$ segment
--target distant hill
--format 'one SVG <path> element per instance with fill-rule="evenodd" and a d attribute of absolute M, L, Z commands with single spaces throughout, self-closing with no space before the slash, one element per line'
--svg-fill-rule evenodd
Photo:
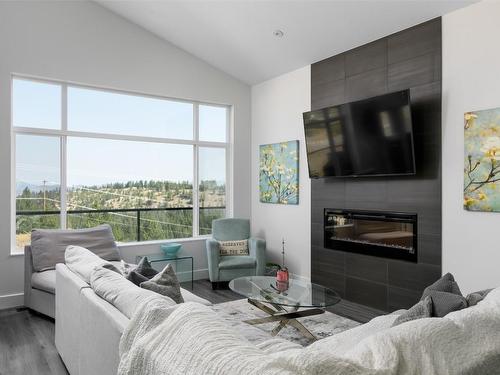
<path fill-rule="evenodd" d="M 25 188 L 27 188 L 32 192 L 36 193 L 44 190 L 44 188 L 43 184 L 41 185 L 31 183 L 22 181 L 18 181 L 17 183 L 16 181 L 16 195 L 18 195 L 22 193 Z M 59 189 L 59 185 L 52 184 L 48 184 L 44 187 L 46 191 L 54 191 Z"/>
<path fill-rule="evenodd" d="M 191 182 L 154 181 L 138 181 L 118 182 L 96 186 L 71 186 L 67 192 L 67 206 L 70 211 L 81 210 L 88 210 L 89 214 L 70 212 L 67 216 L 67 228 L 88 228 L 103 223 L 112 225 L 114 235 L 117 241 L 126 242 L 137 241 L 137 230 L 141 232 L 140 239 L 144 241 L 177 238 L 187 238 L 193 236 L 193 187 Z M 60 187 L 52 183 L 45 186 L 45 195 L 43 184 L 25 182 L 21 181 L 16 184 L 17 197 L 16 202 L 16 244 L 20 248 L 29 241 L 31 230 L 35 228 L 57 228 L 61 227 L 59 214 L 21 215 L 26 211 L 60 211 Z M 200 205 L 203 209 L 199 216 L 199 234 L 211 234 L 212 220 L 225 217 L 225 184 L 203 179 L 200 183 L 199 193 Z M 161 210 L 142 213 L 137 228 L 137 217 L 134 211 L 143 208 L 166 208 Z M 108 212 L 93 213 L 93 209 L 130 209 L 130 211 L 108 213 Z M 168 208 L 183 208 L 180 210 L 168 210 Z"/>

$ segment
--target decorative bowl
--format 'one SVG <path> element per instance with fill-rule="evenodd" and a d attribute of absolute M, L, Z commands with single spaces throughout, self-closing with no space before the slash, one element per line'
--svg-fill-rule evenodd
<path fill-rule="evenodd" d="M 168 244 L 163 244 L 160 246 L 161 250 L 165 253 L 165 255 L 172 257 L 175 257 L 180 249 L 182 248 L 182 244 L 176 243 L 166 243 Z"/>

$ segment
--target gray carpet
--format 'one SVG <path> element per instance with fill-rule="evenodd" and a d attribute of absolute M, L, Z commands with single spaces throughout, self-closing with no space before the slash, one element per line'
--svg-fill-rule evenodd
<path fill-rule="evenodd" d="M 269 323 L 252 326 L 242 322 L 249 319 L 268 316 L 266 313 L 248 303 L 246 299 L 242 299 L 234 301 L 213 305 L 213 309 L 224 317 L 229 323 L 233 327 L 252 343 L 259 343 L 269 339 L 271 330 L 279 323 Z M 358 326 L 360 323 L 354 321 L 326 311 L 324 314 L 297 319 L 319 339 L 327 337 Z M 293 327 L 287 326 L 276 336 L 304 346 L 311 344 L 311 341 L 303 336 Z"/>

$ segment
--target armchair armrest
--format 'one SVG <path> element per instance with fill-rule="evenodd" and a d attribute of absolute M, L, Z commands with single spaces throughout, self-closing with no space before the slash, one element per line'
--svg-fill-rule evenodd
<path fill-rule="evenodd" d="M 218 281 L 219 275 L 220 250 L 218 241 L 214 239 L 206 239 L 206 245 L 208 265 L 209 277 L 212 282 Z"/>
<path fill-rule="evenodd" d="M 260 276 L 264 275 L 265 271 L 266 261 L 266 254 L 265 256 L 266 248 L 266 242 L 264 239 L 256 238 L 249 238 L 248 242 L 249 246 L 249 254 L 256 259 L 256 276 Z"/>

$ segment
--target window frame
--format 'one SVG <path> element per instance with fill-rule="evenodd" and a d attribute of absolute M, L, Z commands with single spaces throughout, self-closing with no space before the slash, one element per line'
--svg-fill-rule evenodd
<path fill-rule="evenodd" d="M 162 243 L 170 241 L 182 241 L 202 239 L 210 235 L 199 235 L 199 211 L 200 207 L 199 196 L 199 154 L 200 147 L 217 148 L 225 149 L 225 162 L 226 166 L 225 177 L 225 217 L 233 217 L 233 195 L 232 191 L 233 181 L 233 128 L 234 124 L 233 105 L 175 98 L 159 95 L 147 94 L 134 91 L 70 82 L 16 74 L 12 74 L 10 81 L 11 104 L 10 108 L 11 136 L 11 237 L 10 241 L 11 255 L 21 255 L 25 253 L 16 249 L 16 135 L 20 134 L 24 135 L 57 137 L 60 141 L 60 187 L 61 211 L 60 215 L 61 229 L 67 229 L 67 143 L 68 137 L 95 139 L 104 139 L 182 145 L 190 145 L 193 149 L 193 228 L 192 237 L 144 241 L 122 242 L 120 246 L 157 243 Z M 106 92 L 193 104 L 193 140 L 145 136 L 124 135 L 109 133 L 99 133 L 68 130 L 68 87 L 81 88 Z M 23 80 L 35 82 L 55 84 L 61 86 L 61 129 L 56 129 L 25 127 L 18 127 L 14 126 L 13 101 L 14 80 Z M 226 108 L 226 142 L 203 141 L 199 139 L 199 105 Z"/>

